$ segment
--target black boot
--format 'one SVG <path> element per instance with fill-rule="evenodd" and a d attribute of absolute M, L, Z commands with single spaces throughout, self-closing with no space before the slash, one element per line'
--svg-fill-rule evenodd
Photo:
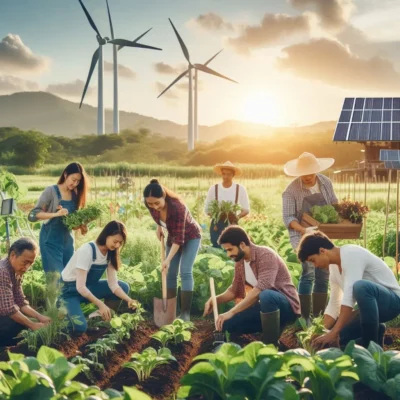
<path fill-rule="evenodd" d="M 301 307 L 301 315 L 306 321 L 307 327 L 311 326 L 310 311 L 311 313 L 311 295 L 303 294 L 299 294 L 300 303 Z"/>
<path fill-rule="evenodd" d="M 312 296 L 312 313 L 314 318 L 316 318 L 322 314 L 323 316 L 326 307 L 328 294 L 326 293 L 313 293 Z"/>
<path fill-rule="evenodd" d="M 177 296 L 177 292 L 176 288 L 167 288 L 167 299 L 169 299 L 173 298 Z"/>
<path fill-rule="evenodd" d="M 181 313 L 179 318 L 183 320 L 184 321 L 190 321 L 190 314 L 192 302 L 193 295 L 193 291 L 181 291 Z"/>
<path fill-rule="evenodd" d="M 260 312 L 260 315 L 262 327 L 262 339 L 261 339 L 264 344 L 272 344 L 278 347 L 278 341 L 281 333 L 280 326 L 280 309 L 268 313 L 264 313 Z"/>

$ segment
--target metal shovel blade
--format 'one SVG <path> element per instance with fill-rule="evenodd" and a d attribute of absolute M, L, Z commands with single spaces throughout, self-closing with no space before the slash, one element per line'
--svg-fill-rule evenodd
<path fill-rule="evenodd" d="M 163 299 L 155 298 L 153 299 L 154 313 L 154 322 L 157 327 L 161 327 L 165 325 L 171 324 L 176 318 L 176 297 L 169 299 Z"/>

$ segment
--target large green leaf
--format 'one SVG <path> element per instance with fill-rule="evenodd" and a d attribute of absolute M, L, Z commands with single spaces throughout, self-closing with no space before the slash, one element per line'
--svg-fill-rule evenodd
<path fill-rule="evenodd" d="M 384 393 L 394 400 L 400 399 L 400 374 L 399 374 L 395 376 L 395 377 L 388 380 L 387 381 L 383 387 L 383 389 Z"/>
<path fill-rule="evenodd" d="M 56 360 L 60 358 L 64 358 L 64 355 L 60 352 L 52 348 L 50 348 L 46 346 L 41 346 L 41 347 L 38 352 L 37 357 L 38 362 L 45 365 L 54 364 Z"/>
<path fill-rule="evenodd" d="M 388 370 L 387 374 L 388 378 L 393 378 L 397 375 L 400 374 L 400 352 L 395 352 L 398 353 L 394 355 L 390 354 L 387 354 L 390 352 L 385 352 L 385 356 L 386 355 L 391 358 L 390 359 L 388 365 Z"/>
<path fill-rule="evenodd" d="M 137 388 L 133 387 L 127 387 L 125 386 L 123 387 L 125 395 L 124 396 L 124 400 L 151 400 L 151 397 L 144 393 L 138 390 Z"/>
<path fill-rule="evenodd" d="M 317 356 L 324 360 L 334 360 L 340 357 L 344 354 L 343 351 L 337 348 L 327 348 L 329 349 L 324 349 L 317 352 L 316 355 Z"/>

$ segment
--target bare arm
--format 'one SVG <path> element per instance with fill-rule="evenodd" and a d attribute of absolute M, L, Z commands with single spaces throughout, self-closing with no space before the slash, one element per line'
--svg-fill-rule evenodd
<path fill-rule="evenodd" d="M 18 311 L 11 315 L 10 314 L 10 318 L 16 322 L 26 327 L 27 328 L 34 330 L 39 329 L 45 326 L 46 325 L 40 322 L 34 322 L 32 321 L 24 315 L 21 311 Z"/>
<path fill-rule="evenodd" d="M 258 300 L 261 290 L 257 288 L 253 288 L 250 292 L 248 292 L 245 298 L 231 309 L 230 312 L 234 315 L 243 311 L 254 305 Z"/>
<path fill-rule="evenodd" d="M 296 220 L 290 221 L 289 228 L 294 230 L 304 235 L 306 231 L 306 228 L 300 225 L 300 223 Z"/>
<path fill-rule="evenodd" d="M 324 317 L 324 327 L 329 330 L 331 330 L 335 324 L 336 322 L 336 320 L 334 318 L 327 314 L 325 314 Z"/>

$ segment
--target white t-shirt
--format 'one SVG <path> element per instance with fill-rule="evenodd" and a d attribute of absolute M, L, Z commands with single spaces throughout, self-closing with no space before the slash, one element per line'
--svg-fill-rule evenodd
<path fill-rule="evenodd" d="M 222 183 L 218 183 L 218 202 L 225 201 L 229 201 L 235 204 L 236 194 L 236 185 L 240 186 L 239 187 L 238 202 L 242 210 L 250 211 L 249 200 L 248 195 L 246 189 L 242 185 L 234 183 L 228 188 L 223 187 Z M 205 203 L 205 211 L 207 214 L 209 205 L 212 201 L 216 199 L 215 194 L 215 184 L 209 189 Z"/>
<path fill-rule="evenodd" d="M 251 286 L 256 287 L 256 286 L 258 282 L 250 265 L 250 262 L 246 261 L 244 261 L 245 271 L 245 279 Z"/>
<path fill-rule="evenodd" d="M 372 253 L 360 246 L 356 245 L 345 245 L 340 248 L 342 275 L 337 265 L 329 265 L 330 277 L 329 279 L 331 288 L 330 299 L 327 307 L 325 313 L 336 319 L 338 318 L 341 305 L 354 307 L 355 303 L 353 292 L 353 286 L 355 282 L 363 279 L 377 283 L 391 290 L 400 296 L 400 287 L 393 273 L 386 263 Z"/>
<path fill-rule="evenodd" d="M 319 185 L 318 180 L 317 180 L 315 185 L 311 187 L 308 188 L 311 192 L 313 194 L 321 193 Z"/>

